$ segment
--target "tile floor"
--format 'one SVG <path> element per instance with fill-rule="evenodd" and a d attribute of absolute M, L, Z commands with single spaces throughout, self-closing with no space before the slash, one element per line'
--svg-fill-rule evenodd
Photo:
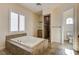
<path fill-rule="evenodd" d="M 66 43 L 62 45 L 63 44 L 58 43 L 54 43 L 50 44 L 49 42 L 49 47 L 46 52 L 45 51 L 43 55 L 79 55 L 79 52 L 74 51 L 72 47 L 72 44 L 68 44 L 66 41 Z M 7 52 L 9 51 L 3 50 L 1 52 L 0 50 L 0 55 L 11 55 L 11 53 Z"/>
<path fill-rule="evenodd" d="M 79 55 L 79 52 L 74 51 L 73 49 L 73 45 L 67 42 L 66 41 L 63 45 L 59 43 L 53 43 L 51 44 L 51 48 L 49 48 L 47 54 L 50 55 Z M 45 52 L 45 54 L 46 54 L 46 53 Z"/>

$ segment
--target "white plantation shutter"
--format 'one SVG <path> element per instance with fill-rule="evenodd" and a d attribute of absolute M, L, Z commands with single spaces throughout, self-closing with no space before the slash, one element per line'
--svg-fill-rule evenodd
<path fill-rule="evenodd" d="M 25 31 L 25 16 L 21 15 L 19 15 L 19 31 Z"/>
<path fill-rule="evenodd" d="M 18 14 L 13 12 L 11 12 L 11 28 L 10 26 L 11 31 L 18 31 Z"/>

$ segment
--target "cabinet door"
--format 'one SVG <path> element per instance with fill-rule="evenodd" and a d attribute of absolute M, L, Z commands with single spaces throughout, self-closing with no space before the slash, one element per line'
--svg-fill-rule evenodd
<path fill-rule="evenodd" d="M 44 15 L 44 38 L 50 40 L 50 15 L 46 15 L 45 17 Z"/>
<path fill-rule="evenodd" d="M 38 30 L 38 37 L 41 37 L 42 39 L 42 30 Z"/>

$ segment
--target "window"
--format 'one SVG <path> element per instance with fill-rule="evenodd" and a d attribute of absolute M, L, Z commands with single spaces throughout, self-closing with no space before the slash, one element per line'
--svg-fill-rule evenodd
<path fill-rule="evenodd" d="M 66 24 L 73 24 L 73 19 L 71 18 L 67 18 L 66 20 Z"/>
<path fill-rule="evenodd" d="M 13 12 L 11 12 L 11 31 L 18 31 L 18 14 Z"/>
<path fill-rule="evenodd" d="M 19 15 L 19 31 L 24 31 L 25 27 L 25 16 L 21 15 Z"/>
<path fill-rule="evenodd" d="M 11 12 L 11 22 L 10 20 L 11 25 L 10 30 L 11 32 L 18 31 L 24 31 L 25 29 L 25 16 L 14 12 Z"/>

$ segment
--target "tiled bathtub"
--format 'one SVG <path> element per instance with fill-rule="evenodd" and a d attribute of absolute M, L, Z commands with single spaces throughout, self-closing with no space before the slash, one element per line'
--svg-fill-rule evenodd
<path fill-rule="evenodd" d="M 48 41 L 44 39 L 40 38 L 38 38 L 30 36 L 24 36 L 22 37 L 15 38 L 13 39 L 7 40 L 6 45 L 6 49 L 13 54 L 29 54 L 27 55 L 31 54 L 38 55 L 39 54 L 43 54 L 44 51 L 47 50 L 48 46 Z"/>

